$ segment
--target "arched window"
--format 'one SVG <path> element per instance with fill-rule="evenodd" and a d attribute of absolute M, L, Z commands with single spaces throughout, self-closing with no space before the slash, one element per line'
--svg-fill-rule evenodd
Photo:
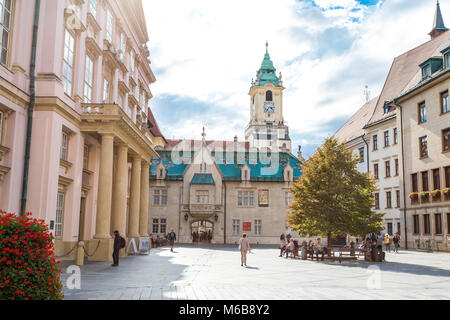
<path fill-rule="evenodd" d="M 266 92 L 266 101 L 273 101 L 273 99 L 272 90 L 271 92 L 270 90 Z"/>

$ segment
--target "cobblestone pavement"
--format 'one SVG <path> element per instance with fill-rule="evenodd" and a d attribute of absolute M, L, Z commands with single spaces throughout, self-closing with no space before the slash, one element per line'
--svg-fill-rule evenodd
<path fill-rule="evenodd" d="M 100 300 L 165 300 L 169 299 L 210 300 L 227 300 L 231 299 L 262 300 L 292 299 L 296 300 L 315 299 L 321 300 L 334 299 L 450 299 L 450 253 L 423 253 L 414 251 L 387 254 L 387 262 L 382 264 L 371 264 L 363 262 L 318 262 L 287 259 L 278 257 L 280 250 L 267 248 L 255 248 L 248 256 L 248 268 L 240 267 L 240 254 L 235 247 L 215 247 L 177 246 L 173 254 L 168 247 L 152 249 L 150 255 L 132 256 L 121 259 L 119 268 L 110 267 L 110 263 L 90 262 L 81 268 L 81 289 L 69 289 L 67 285 L 69 274 L 63 274 L 65 299 Z M 63 262 L 63 272 L 67 272 L 68 262 Z"/>

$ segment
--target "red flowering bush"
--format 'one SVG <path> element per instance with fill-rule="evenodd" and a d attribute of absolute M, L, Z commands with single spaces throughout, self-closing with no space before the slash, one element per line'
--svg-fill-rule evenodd
<path fill-rule="evenodd" d="M 62 284 L 60 279 L 61 269 L 58 262 L 55 261 L 54 251 L 53 236 L 49 231 L 43 220 L 32 219 L 29 212 L 25 217 L 18 217 L 12 214 L 0 211 L 0 299 L 23 300 L 59 300 L 63 299 L 62 288 Z"/>

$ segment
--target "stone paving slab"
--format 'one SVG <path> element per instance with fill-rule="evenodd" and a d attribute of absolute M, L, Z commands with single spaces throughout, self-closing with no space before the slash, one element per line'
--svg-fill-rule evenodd
<path fill-rule="evenodd" d="M 361 300 L 384 299 L 450 299 L 450 253 L 428 253 L 409 251 L 402 251 L 397 254 L 388 252 L 386 257 L 388 262 L 380 264 L 371 264 L 364 262 L 328 262 L 306 261 L 280 258 L 278 249 L 264 247 L 254 249 L 248 256 L 248 268 L 240 267 L 240 254 L 235 247 L 218 246 L 214 247 L 177 246 L 173 254 L 167 247 L 152 249 L 149 255 L 127 257 L 120 260 L 120 267 L 112 268 L 108 262 L 90 262 L 81 268 L 81 289 L 68 289 L 67 284 L 69 274 L 63 274 L 65 300 L 72 300 L 198 300 L 269 300 L 286 299 L 303 300 L 354 299 Z M 70 262 L 63 262 L 63 272 L 69 266 Z"/>

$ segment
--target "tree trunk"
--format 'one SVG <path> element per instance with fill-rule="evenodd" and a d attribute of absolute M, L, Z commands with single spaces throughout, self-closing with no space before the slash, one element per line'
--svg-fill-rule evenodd
<path fill-rule="evenodd" d="M 331 250 L 329 249 L 331 245 L 331 233 L 332 232 L 328 231 L 327 236 L 327 255 L 330 256 L 331 256 Z"/>

